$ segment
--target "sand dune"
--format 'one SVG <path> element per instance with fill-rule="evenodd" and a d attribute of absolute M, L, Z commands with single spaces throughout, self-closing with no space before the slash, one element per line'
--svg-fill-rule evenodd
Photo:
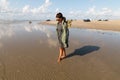
<path fill-rule="evenodd" d="M 72 27 L 83 28 L 94 29 L 107 30 L 120 31 L 120 20 L 116 20 L 104 21 L 97 21 L 85 22 L 81 20 L 77 20 L 72 22 Z M 56 25 L 57 22 L 55 21 L 46 21 L 41 24 L 55 25 Z"/>

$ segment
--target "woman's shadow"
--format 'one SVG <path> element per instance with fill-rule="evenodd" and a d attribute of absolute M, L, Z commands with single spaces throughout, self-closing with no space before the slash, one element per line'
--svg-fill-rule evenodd
<path fill-rule="evenodd" d="M 75 49 L 75 51 L 67 55 L 65 58 L 69 58 L 77 55 L 78 56 L 83 56 L 98 50 L 101 48 L 97 46 L 93 46 L 89 45 L 87 46 L 85 46 L 81 48 Z"/>

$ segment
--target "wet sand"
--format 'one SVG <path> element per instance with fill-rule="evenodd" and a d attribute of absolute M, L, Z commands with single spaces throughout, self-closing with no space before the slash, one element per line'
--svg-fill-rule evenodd
<path fill-rule="evenodd" d="M 119 45 L 120 37 L 120 32 L 105 31 L 90 29 L 70 28 L 70 46 L 67 50 L 67 57 L 59 63 L 57 63 L 58 53 L 58 47 L 56 34 L 55 27 L 53 27 L 46 25 L 42 25 L 34 23 L 30 24 L 26 23 L 20 23 L 15 24 L 14 23 L 10 24 L 0 24 L 0 80 L 119 80 L 120 78 L 119 73 L 120 75 L 120 61 L 119 63 L 120 57 L 120 43 Z"/>

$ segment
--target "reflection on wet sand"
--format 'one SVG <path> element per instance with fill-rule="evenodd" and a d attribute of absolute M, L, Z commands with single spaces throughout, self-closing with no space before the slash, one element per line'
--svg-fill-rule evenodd
<path fill-rule="evenodd" d="M 44 34 L 46 34 L 44 35 L 48 38 L 46 39 L 48 44 L 51 46 L 52 46 L 56 47 L 57 45 L 57 41 L 53 38 L 51 37 L 56 35 L 53 33 L 53 32 L 48 29 L 47 28 L 46 26 L 42 25 L 28 25 L 30 26 L 25 26 L 25 30 L 29 32 L 33 32 L 34 30 L 42 32 Z M 40 43 L 42 43 L 46 40 L 40 40 Z"/>
<path fill-rule="evenodd" d="M 0 40 L 4 37 L 11 37 L 15 34 L 17 34 L 17 31 L 14 30 L 16 30 L 15 27 L 24 28 L 21 30 L 25 30 L 24 33 L 24 34 L 28 32 L 38 31 L 40 31 L 40 35 L 42 33 L 43 35 L 44 33 L 47 39 L 46 40 L 40 40 L 40 43 L 44 43 L 42 42 L 46 41 L 51 47 L 52 45 L 56 47 L 57 45 L 57 41 L 52 38 L 51 36 L 55 35 L 54 36 L 56 35 L 54 34 L 50 31 L 50 30 L 45 27 L 47 26 L 42 25 L 34 24 L 36 25 L 29 24 L 25 24 L 25 27 L 24 25 L 20 25 L 12 24 L 12 27 L 9 23 L 9 25 L 3 24 L 1 25 L 0 26 Z M 1 47 L 4 45 L 1 43 L 0 46 Z M 27 32 L 25 32 L 26 30 Z"/>
<path fill-rule="evenodd" d="M 13 31 L 13 27 L 6 25 L 0 25 L 0 39 L 5 36 L 11 37 L 14 33 Z"/>
<path fill-rule="evenodd" d="M 0 48 L 4 47 L 3 46 L 3 44 L 1 40 L 3 39 L 1 38 L 8 37 L 12 37 L 14 35 L 13 28 L 14 27 L 7 25 L 9 24 L 0 24 Z"/>
<path fill-rule="evenodd" d="M 4 24 L 0 24 L 0 80 L 90 80 L 88 79 L 95 80 L 119 80 L 120 78 L 119 76 L 120 72 L 119 68 L 120 66 L 119 59 L 120 61 L 120 47 L 119 43 L 120 39 L 120 34 L 119 32 L 103 31 L 86 29 L 70 28 L 70 46 L 67 50 L 67 56 L 66 58 L 62 60 L 60 64 L 57 63 L 58 51 L 57 39 L 56 35 L 56 31 L 55 27 L 43 25 L 36 24 L 35 25 L 33 21 L 32 24 L 26 23 L 20 23 L 15 24 L 13 23 L 8 25 Z"/>

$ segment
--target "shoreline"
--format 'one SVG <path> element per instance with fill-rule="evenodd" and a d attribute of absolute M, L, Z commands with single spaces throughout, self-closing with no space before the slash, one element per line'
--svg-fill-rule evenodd
<path fill-rule="evenodd" d="M 91 29 L 104 30 L 118 31 L 120 31 L 120 20 L 116 20 L 102 21 L 97 21 L 85 22 L 81 20 L 76 20 L 72 21 L 72 26 L 69 28 L 78 28 L 87 29 Z M 58 21 L 45 21 L 38 24 L 48 25 L 51 25 L 56 26 L 57 22 Z"/>

